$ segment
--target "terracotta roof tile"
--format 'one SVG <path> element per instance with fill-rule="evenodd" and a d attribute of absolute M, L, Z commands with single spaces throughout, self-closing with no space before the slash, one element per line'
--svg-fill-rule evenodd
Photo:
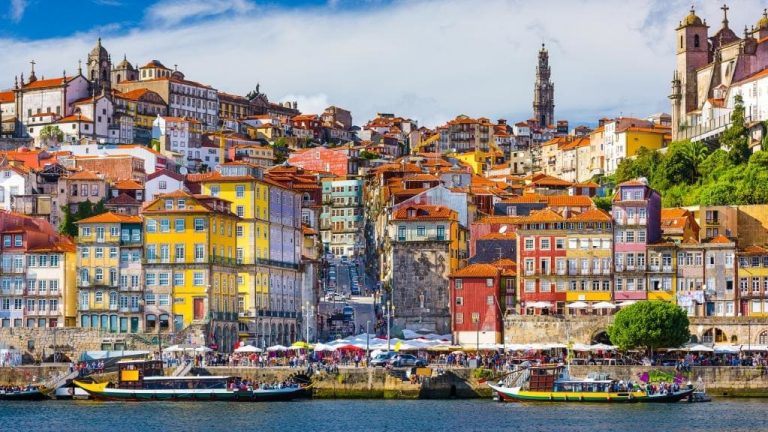
<path fill-rule="evenodd" d="M 104 180 L 103 176 L 100 176 L 99 174 L 89 170 L 82 170 L 68 176 L 68 180 Z"/>
<path fill-rule="evenodd" d="M 708 243 L 713 244 L 730 244 L 734 243 L 734 242 L 723 235 L 719 235 L 708 241 Z"/>
<path fill-rule="evenodd" d="M 124 180 L 119 180 L 115 183 L 113 187 L 120 190 L 140 190 L 144 189 L 144 185 L 132 179 L 126 179 Z"/>
<path fill-rule="evenodd" d="M 449 208 L 444 206 L 426 205 L 409 205 L 397 209 L 393 215 L 393 220 L 446 220 L 456 216 L 457 213 Z"/>
<path fill-rule="evenodd" d="M 500 270 L 496 266 L 489 264 L 471 264 L 471 265 L 455 271 L 448 276 L 453 278 L 460 277 L 470 277 L 487 278 L 491 278 L 499 276 Z"/>
<path fill-rule="evenodd" d="M 109 212 L 83 219 L 77 222 L 78 224 L 89 223 L 142 223 L 142 218 L 138 216 L 127 215 L 110 212 Z"/>

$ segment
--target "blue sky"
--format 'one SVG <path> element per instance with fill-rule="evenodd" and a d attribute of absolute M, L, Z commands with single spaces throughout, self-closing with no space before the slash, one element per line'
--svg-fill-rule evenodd
<path fill-rule="evenodd" d="M 188 78 L 230 93 L 245 94 L 259 83 L 272 101 L 297 101 L 304 113 L 316 113 L 331 104 L 351 109 L 355 123 L 363 123 L 378 112 L 391 112 L 419 120 L 423 125 L 436 126 L 460 114 L 516 121 L 530 118 L 537 52 L 542 42 L 547 44 L 555 87 L 556 119 L 593 123 L 602 116 L 645 116 L 669 109 L 670 82 L 675 65 L 674 29 L 691 7 L 688 0 L 634 0 L 618 3 L 605 0 L 335 0 L 265 1 L 255 0 L 0 0 L 0 89 L 12 87 L 14 75 L 29 74 L 29 62 L 35 59 L 38 76 L 52 77 L 74 72 L 100 36 L 115 62 L 124 56 L 135 65 L 157 59 L 168 65 L 178 65 Z M 764 6 L 760 0 L 744 0 L 730 4 L 729 19 L 737 34 L 760 18 Z M 697 13 L 709 22 L 714 34 L 723 16 L 716 2 L 697 0 Z"/>

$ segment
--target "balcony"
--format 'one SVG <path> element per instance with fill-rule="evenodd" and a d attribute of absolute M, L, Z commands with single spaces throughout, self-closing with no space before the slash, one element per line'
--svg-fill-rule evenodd
<path fill-rule="evenodd" d="M 705 224 L 708 225 L 720 225 L 719 218 L 708 218 L 705 220 Z"/>
<path fill-rule="evenodd" d="M 602 272 L 603 275 L 610 275 L 611 273 L 611 269 L 609 268 L 605 268 L 607 269 L 603 269 Z"/>
<path fill-rule="evenodd" d="M 525 275 L 527 276 L 531 276 L 535 274 L 535 270 L 530 269 L 526 269 L 525 271 Z"/>
<path fill-rule="evenodd" d="M 556 272 L 557 275 L 566 275 L 567 273 L 566 269 L 557 269 Z"/>
<path fill-rule="evenodd" d="M 663 266 L 662 267 L 662 271 L 666 273 L 671 273 L 673 270 L 671 265 L 665 265 Z"/>
<path fill-rule="evenodd" d="M 661 269 L 661 267 L 657 265 L 650 265 L 649 267 L 649 271 L 654 272 L 659 272 Z"/>
<path fill-rule="evenodd" d="M 583 275 L 589 275 L 590 273 L 589 269 L 582 268 L 580 271 L 580 274 Z"/>

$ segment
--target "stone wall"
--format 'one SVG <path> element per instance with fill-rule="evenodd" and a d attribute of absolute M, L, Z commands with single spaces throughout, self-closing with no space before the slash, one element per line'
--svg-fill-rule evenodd
<path fill-rule="evenodd" d="M 423 328 L 442 334 L 451 333 L 450 322 L 448 278 L 450 262 L 449 242 L 429 241 L 425 242 L 393 242 L 393 261 L 392 294 L 395 307 L 395 326 L 414 330 Z"/>
<path fill-rule="evenodd" d="M 20 350 L 24 356 L 25 363 L 42 361 L 56 351 L 71 359 L 77 359 L 82 352 L 105 349 L 114 350 L 126 349 L 135 350 L 156 350 L 157 339 L 151 339 L 156 335 L 136 335 L 104 333 L 96 329 L 66 328 L 0 328 L 0 347 L 6 347 Z"/>
<path fill-rule="evenodd" d="M 506 317 L 505 321 L 504 342 L 511 343 L 563 342 L 570 340 L 576 343 L 592 343 L 597 336 L 606 331 L 612 320 L 612 316 L 557 317 L 553 316 L 529 316 L 511 315 Z M 695 336 L 697 342 L 710 342 L 705 338 L 716 333 L 722 334 L 723 339 L 716 342 L 750 345 L 768 345 L 768 318 L 744 317 L 691 317 L 689 329 L 692 336 Z"/>

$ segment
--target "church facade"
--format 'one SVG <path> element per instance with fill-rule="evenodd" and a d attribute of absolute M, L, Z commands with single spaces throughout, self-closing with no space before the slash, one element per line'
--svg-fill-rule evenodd
<path fill-rule="evenodd" d="M 676 59 L 676 68 L 673 75 L 671 100 L 672 106 L 672 128 L 673 140 L 704 140 L 716 138 L 729 126 L 731 113 L 739 96 L 743 101 L 747 124 L 757 123 L 768 119 L 768 92 L 768 12 L 764 12 L 754 26 L 745 28 L 741 37 L 732 30 L 728 18 L 728 6 L 722 6 L 723 18 L 717 31 L 710 35 L 710 26 L 696 14 L 693 8 L 680 22 L 675 31 Z M 759 138 L 754 142 L 759 146 Z"/>

